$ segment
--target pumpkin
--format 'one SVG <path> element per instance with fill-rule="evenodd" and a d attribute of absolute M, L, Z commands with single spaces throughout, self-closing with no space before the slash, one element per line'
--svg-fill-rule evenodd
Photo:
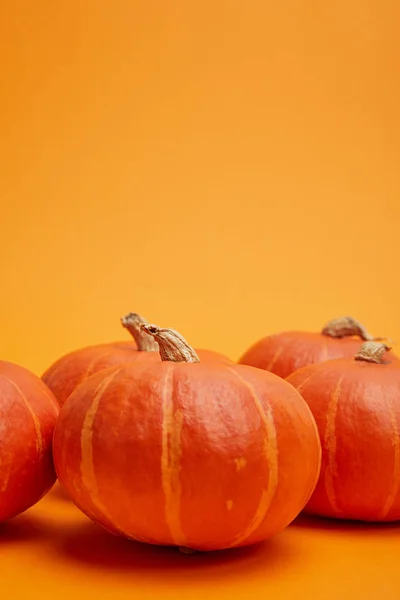
<path fill-rule="evenodd" d="M 287 331 L 268 336 L 255 343 L 239 360 L 239 364 L 249 365 L 272 372 L 283 378 L 302 367 L 311 364 L 316 364 L 330 359 L 346 357 L 353 357 L 358 350 L 363 340 L 382 339 L 372 337 L 360 323 L 351 317 L 340 317 L 331 321 L 323 327 L 320 333 L 296 331 Z"/>
<path fill-rule="evenodd" d="M 229 364 L 200 362 L 196 352 L 178 332 L 144 324 L 143 329 L 158 342 L 162 361 L 132 362 L 97 373 L 76 388 L 61 409 L 54 437 L 54 458 L 58 477 L 70 497 L 83 512 L 110 532 L 146 543 L 206 551 L 243 546 L 264 540 L 288 525 L 306 504 L 318 479 L 321 449 L 315 423 L 305 401 L 288 383 L 272 374 L 250 367 Z"/>
<path fill-rule="evenodd" d="M 13 517 L 35 504 L 53 485 L 56 479 L 52 456 L 52 437 L 59 409 L 57 401 L 51 392 L 38 377 L 23 367 L 4 361 L 0 361 L 0 522 Z"/>
<path fill-rule="evenodd" d="M 387 345 L 369 341 L 364 343 L 354 359 L 336 359 L 317 365 L 305 367 L 290 375 L 287 380 L 300 392 L 312 411 L 318 427 L 322 445 L 322 465 L 320 479 L 304 512 L 311 514 L 329 517 L 367 521 L 394 521 L 400 518 L 400 361 L 389 354 Z"/>
<path fill-rule="evenodd" d="M 42 376 L 42 379 L 55 395 L 60 405 L 64 403 L 73 390 L 83 381 L 92 374 L 112 366 L 134 361 L 151 360 L 159 362 L 158 346 L 154 339 L 145 332 L 140 329 L 141 325 L 147 322 L 144 318 L 136 313 L 130 313 L 121 318 L 121 323 L 133 337 L 132 341 L 105 343 L 82 348 L 69 353 L 63 356 L 50 366 Z M 204 360 L 231 362 L 227 357 L 208 350 L 199 350 L 200 354 Z"/>

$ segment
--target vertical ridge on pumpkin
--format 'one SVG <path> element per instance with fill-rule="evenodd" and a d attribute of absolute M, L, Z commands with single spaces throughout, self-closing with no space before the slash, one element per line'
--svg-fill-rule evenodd
<path fill-rule="evenodd" d="M 84 374 L 82 374 L 81 382 L 88 378 L 89 377 L 96 372 L 97 372 L 96 365 L 99 361 L 103 361 L 106 358 L 113 355 L 115 351 L 112 348 L 111 350 L 105 353 L 100 356 L 96 355 L 95 354 L 93 358 L 90 362 Z"/>
<path fill-rule="evenodd" d="M 120 368 L 104 379 L 98 387 L 96 391 L 91 404 L 86 413 L 83 423 L 81 433 L 81 462 L 80 467 L 82 482 L 83 485 L 90 494 L 92 502 L 100 513 L 108 520 L 112 523 L 112 519 L 109 517 L 107 509 L 100 499 L 94 465 L 93 452 L 93 425 L 101 399 L 108 387 L 120 372 L 123 368 Z"/>
<path fill-rule="evenodd" d="M 260 499 L 255 513 L 249 524 L 243 532 L 236 537 L 231 547 L 239 545 L 251 536 L 262 524 L 272 503 L 278 484 L 278 457 L 277 436 L 272 411 L 269 406 L 267 414 L 253 386 L 247 381 L 233 368 L 227 367 L 242 383 L 250 393 L 256 407 L 259 412 L 267 434 L 264 444 L 264 453 L 268 467 L 269 476 L 267 488 L 262 490 Z"/>
<path fill-rule="evenodd" d="M 173 383 L 173 363 L 167 366 L 165 377 L 162 402 L 163 403 L 162 442 L 161 467 L 162 485 L 165 497 L 165 515 L 166 521 L 172 540 L 175 545 L 184 546 L 186 542 L 181 526 L 180 511 L 181 492 L 180 473 L 181 449 L 181 433 L 183 418 L 182 412 L 178 411 L 174 412 L 174 407 L 172 395 Z"/>
<path fill-rule="evenodd" d="M 303 392 L 305 388 L 312 379 L 314 376 L 314 371 L 310 376 L 306 378 L 303 382 L 299 384 L 296 388 L 299 392 L 299 393 Z M 308 367 L 303 367 L 306 368 Z"/>
<path fill-rule="evenodd" d="M 323 362 L 329 359 L 329 352 L 328 343 L 326 339 L 323 339 L 323 347 L 321 355 L 321 361 Z"/>
<path fill-rule="evenodd" d="M 393 428 L 393 440 L 394 456 L 393 477 L 391 489 L 381 514 L 381 518 L 384 519 L 388 514 L 393 505 L 396 498 L 399 492 L 400 486 L 400 440 L 399 429 L 391 400 L 388 398 L 388 407 L 390 416 L 390 420 Z"/>
<path fill-rule="evenodd" d="M 45 394 L 49 401 L 49 402 L 56 412 L 57 415 L 59 411 L 59 405 L 54 395 L 48 386 L 46 384 L 45 389 Z M 39 384 L 41 381 L 40 379 L 37 383 L 35 380 L 35 386 L 37 390 L 42 392 L 43 394 L 43 390 Z"/>
<path fill-rule="evenodd" d="M 331 394 L 327 412 L 326 423 L 326 427 L 324 437 L 324 444 L 328 454 L 327 459 L 327 463 L 324 475 L 324 479 L 325 489 L 328 501 L 335 511 L 340 512 L 337 502 L 334 486 L 335 457 L 336 451 L 336 421 L 337 409 L 341 391 L 342 376 L 337 383 Z"/>
<path fill-rule="evenodd" d="M 0 488 L 0 492 L 3 493 L 7 491 L 11 472 L 11 461 L 8 461 L 8 469 L 5 475 L 4 473 L 5 469 L 4 468 L 4 462 L 3 459 L 0 463 L 1 469 L 2 470 L 3 482 Z M 8 383 L 12 384 L 12 383 L 8 378 L 3 375 L 0 375 L 0 377 L 5 379 Z"/>
<path fill-rule="evenodd" d="M 266 370 L 271 371 L 277 361 L 280 357 L 283 351 L 283 347 L 278 347 L 267 366 L 265 368 Z"/>
<path fill-rule="evenodd" d="M 8 469 L 8 471 L 4 477 L 4 478 L 3 482 L 0 488 L 0 492 L 3 493 L 7 491 L 10 477 L 10 469 Z"/>
<path fill-rule="evenodd" d="M 16 383 L 4 375 L 2 377 L 7 380 L 10 384 L 17 392 L 23 403 L 27 409 L 31 416 L 34 424 L 36 435 L 36 449 L 42 456 L 44 449 L 44 445 L 42 432 L 39 419 L 25 395 Z"/>

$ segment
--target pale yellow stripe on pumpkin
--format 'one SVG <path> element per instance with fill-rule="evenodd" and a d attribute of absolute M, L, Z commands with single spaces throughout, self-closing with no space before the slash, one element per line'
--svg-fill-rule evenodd
<path fill-rule="evenodd" d="M 388 514 L 399 492 L 400 486 L 400 439 L 399 430 L 392 402 L 388 399 L 388 407 L 391 423 L 393 430 L 393 439 L 392 441 L 394 453 L 394 463 L 392 481 L 390 492 L 388 496 L 381 514 L 381 518 L 384 519 Z"/>
<path fill-rule="evenodd" d="M 111 523 L 114 529 L 124 536 L 134 540 L 146 543 L 150 543 L 152 541 L 142 536 L 133 535 L 116 526 L 113 519 L 99 496 L 99 491 L 94 467 L 93 448 L 93 424 L 102 398 L 108 387 L 116 377 L 124 368 L 123 366 L 103 380 L 97 389 L 93 398 L 92 403 L 86 414 L 82 428 L 81 435 L 81 463 L 80 468 L 83 486 L 86 488 L 90 495 L 91 500 L 97 511 L 103 518 Z"/>
<path fill-rule="evenodd" d="M 311 375 L 304 380 L 298 385 L 296 386 L 296 390 L 301 394 L 304 390 L 310 381 L 311 381 L 315 374 L 315 372 L 314 371 Z"/>
<path fill-rule="evenodd" d="M 36 436 L 36 448 L 37 452 L 41 455 L 44 450 L 44 443 L 41 428 L 40 421 L 29 402 L 25 395 L 16 383 L 4 375 L 1 376 L 8 381 L 14 388 L 17 392 L 32 418 L 35 430 Z"/>
<path fill-rule="evenodd" d="M 339 505 L 338 507 L 334 485 L 334 478 L 336 470 L 336 464 L 335 460 L 337 443 L 336 442 L 336 421 L 337 409 L 341 391 L 342 378 L 341 377 L 331 394 L 327 411 L 326 426 L 324 436 L 324 446 L 327 453 L 327 462 L 324 474 L 324 482 L 327 498 L 331 506 L 335 512 L 340 512 Z"/>
<path fill-rule="evenodd" d="M 324 362 L 324 361 L 328 360 L 328 353 L 329 355 L 328 348 L 328 340 L 324 338 L 327 336 L 323 336 L 323 353 L 322 353 L 320 358 L 320 362 Z"/>
<path fill-rule="evenodd" d="M 166 371 L 163 392 L 162 448 L 161 461 L 161 465 L 162 485 L 165 497 L 165 514 L 166 522 L 174 545 L 185 546 L 185 536 L 182 530 L 181 523 L 181 494 L 180 471 L 181 457 L 182 453 L 181 448 L 181 434 L 183 419 L 183 414 L 179 411 L 174 412 L 174 408 L 172 396 L 172 387 L 173 365 L 169 365 Z"/>
<path fill-rule="evenodd" d="M 247 466 L 247 461 L 245 457 L 240 457 L 235 459 L 236 470 L 239 472 L 240 471 Z"/>
<path fill-rule="evenodd" d="M 39 381 L 35 381 L 36 387 L 38 391 L 38 393 L 45 394 L 52 406 L 58 414 L 60 407 L 54 395 L 51 391 L 47 385 L 39 385 L 43 382 L 40 379 Z"/>
<path fill-rule="evenodd" d="M 7 457 L 3 454 L 2 456 L 0 453 L 0 470 L 2 482 L 0 486 L 0 493 L 7 491 L 11 470 L 12 461 L 11 457 Z M 0 421 L 0 434 L 5 430 L 7 426 Z"/>
<path fill-rule="evenodd" d="M 236 537 L 231 547 L 237 546 L 250 537 L 263 523 L 270 507 L 276 492 L 278 484 L 278 451 L 276 430 L 272 412 L 269 407 L 264 408 L 252 385 L 239 375 L 239 373 L 233 368 L 227 367 L 243 384 L 249 392 L 259 413 L 266 430 L 266 437 L 264 443 L 264 453 L 268 467 L 269 476 L 267 488 L 262 490 L 260 499 L 258 505 L 251 521 L 244 531 Z"/>
<path fill-rule="evenodd" d="M 0 488 L 0 492 L 3 493 L 7 491 L 8 487 L 9 480 L 10 476 L 10 468 L 8 472 L 4 477 L 3 482 Z M 1 464 L 0 462 L 0 466 L 2 466 Z M 2 469 L 3 471 L 3 468 Z"/>
<path fill-rule="evenodd" d="M 95 354 L 94 358 L 92 358 L 92 359 L 87 367 L 85 374 L 82 377 L 82 381 L 88 378 L 97 372 L 96 366 L 97 362 L 100 362 L 109 356 L 113 355 L 115 351 L 116 350 L 112 349 L 107 352 L 103 352 L 105 353 L 100 355 Z M 94 373 L 93 369 L 95 369 Z"/>
<path fill-rule="evenodd" d="M 103 395 L 111 383 L 122 370 L 122 368 L 114 372 L 103 380 L 96 390 L 91 404 L 86 413 L 83 424 L 81 434 L 81 461 L 80 468 L 82 480 L 82 484 L 90 495 L 92 502 L 96 508 L 107 520 L 112 521 L 105 506 L 100 499 L 94 465 L 93 450 L 93 424 Z"/>
<path fill-rule="evenodd" d="M 270 361 L 266 367 L 265 366 L 265 370 L 270 371 L 276 363 L 280 357 L 283 351 L 283 347 L 279 347 L 275 352 L 272 357 Z"/>

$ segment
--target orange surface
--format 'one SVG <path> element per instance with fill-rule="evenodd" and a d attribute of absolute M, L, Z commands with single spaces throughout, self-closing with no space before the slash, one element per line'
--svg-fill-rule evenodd
<path fill-rule="evenodd" d="M 127 337 L 118 324 L 119 316 L 133 309 L 160 325 L 178 328 L 196 347 L 212 347 L 235 358 L 260 335 L 287 328 L 317 329 L 328 319 L 348 312 L 361 320 L 374 333 L 400 338 L 399 220 L 400 52 L 398 33 L 400 6 L 398 0 L 256 1 L 99 1 L 5 0 L 2 4 L 0 43 L 3 58 L 0 115 L 2 310 L 0 314 L 0 355 L 41 373 L 58 355 L 81 345 Z M 114 597 L 197 597 L 264 597 L 268 595 L 324 598 L 399 598 L 397 558 L 400 536 L 395 528 L 335 529 L 292 527 L 262 549 L 244 551 L 232 557 L 190 557 L 174 557 L 169 552 L 135 549 L 84 526 L 84 518 L 56 498 L 47 499 L 29 514 L 6 526 L 0 539 L 2 588 L 21 598 L 37 591 L 43 597 Z M 82 520 L 83 533 L 76 532 L 73 519 Z"/>
<path fill-rule="evenodd" d="M 112 536 L 90 521 L 62 496 L 57 486 L 47 498 L 25 514 L 1 526 L 0 546 L 2 590 L 19 599 L 31 599 L 33 594 L 61 600 L 73 598 L 108 598 L 117 600 L 154 598 L 200 600 L 207 598 L 245 600 L 249 598 L 310 598 L 318 600 L 356 599 L 371 600 L 378 598 L 398 600 L 400 592 L 400 575 L 398 567 L 400 526 L 334 525 L 329 521 L 301 518 L 276 537 L 261 545 L 230 551 L 184 556 L 174 550 L 150 547 Z"/>

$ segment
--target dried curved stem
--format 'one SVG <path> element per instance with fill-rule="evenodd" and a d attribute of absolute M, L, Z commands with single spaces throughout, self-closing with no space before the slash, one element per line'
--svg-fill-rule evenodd
<path fill-rule="evenodd" d="M 158 352 L 159 350 L 156 340 L 141 329 L 141 325 L 146 324 L 147 320 L 139 314 L 131 312 L 121 318 L 121 323 L 124 328 L 127 329 L 134 339 L 137 345 L 138 350 L 149 352 L 153 351 Z"/>
<path fill-rule="evenodd" d="M 323 328 L 321 332 L 324 335 L 335 338 L 340 338 L 353 336 L 357 336 L 366 341 L 373 341 L 385 339 L 381 337 L 377 338 L 372 336 L 360 322 L 349 316 L 336 318 L 328 322 Z"/>
<path fill-rule="evenodd" d="M 173 329 L 164 329 L 152 324 L 142 324 L 141 329 L 155 339 L 158 343 L 161 361 L 184 362 L 192 363 L 197 362 L 201 362 L 196 352 L 187 342 L 183 336 Z"/>

